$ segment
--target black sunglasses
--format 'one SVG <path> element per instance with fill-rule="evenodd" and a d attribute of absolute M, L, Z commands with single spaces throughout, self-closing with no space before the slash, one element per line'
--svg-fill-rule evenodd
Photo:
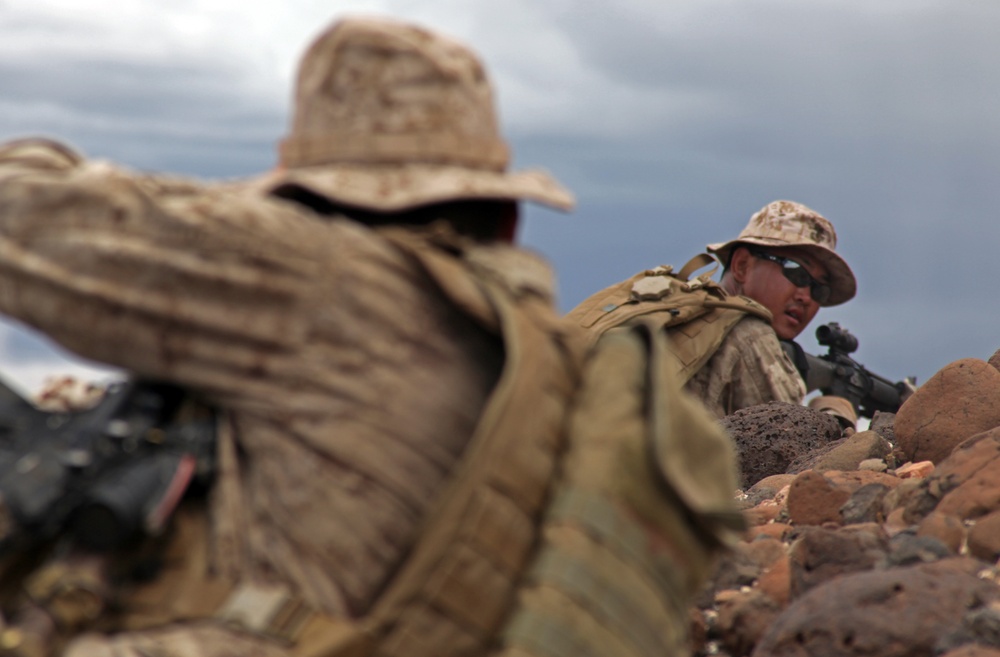
<path fill-rule="evenodd" d="M 756 250 L 750 250 L 751 254 L 758 258 L 768 260 L 779 265 L 784 276 L 796 287 L 809 287 L 811 296 L 820 306 L 830 299 L 832 291 L 830 286 L 816 280 L 806 269 L 802 264 L 791 259 Z"/>

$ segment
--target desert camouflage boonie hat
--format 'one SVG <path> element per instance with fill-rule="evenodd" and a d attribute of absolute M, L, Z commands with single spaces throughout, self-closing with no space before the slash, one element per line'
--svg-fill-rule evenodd
<path fill-rule="evenodd" d="M 769 247 L 796 247 L 808 252 L 826 267 L 832 296 L 823 306 L 833 306 L 846 302 L 855 296 L 857 286 L 855 276 L 846 261 L 834 251 L 837 243 L 836 233 L 831 223 L 820 214 L 802 204 L 790 201 L 774 201 L 753 215 L 748 224 L 736 239 L 723 243 L 709 244 L 706 250 L 716 255 L 724 265 L 728 265 L 732 250 L 740 244 L 751 244 Z"/>
<path fill-rule="evenodd" d="M 318 37 L 306 51 L 299 66 L 291 131 L 280 145 L 280 166 L 262 181 L 272 189 L 296 185 L 340 203 L 381 212 L 398 211 L 435 202 L 472 199 L 529 200 L 568 211 L 573 205 L 572 195 L 544 171 L 508 172 L 509 150 L 499 131 L 490 82 L 479 59 L 464 45 L 419 27 L 383 18 L 354 17 L 338 21 Z"/>

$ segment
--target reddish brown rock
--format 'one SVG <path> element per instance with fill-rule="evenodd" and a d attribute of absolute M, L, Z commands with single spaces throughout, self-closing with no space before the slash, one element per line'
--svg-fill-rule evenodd
<path fill-rule="evenodd" d="M 786 553 L 769 567 L 758 579 L 755 586 L 759 591 L 773 600 L 782 608 L 787 605 L 791 597 L 791 568 L 789 555 Z"/>
<path fill-rule="evenodd" d="M 841 426 L 833 416 L 801 405 L 782 402 L 772 402 L 741 409 L 723 418 L 722 423 L 735 442 L 738 452 L 743 486 L 748 488 L 769 475 L 784 474 L 790 463 L 800 456 L 841 437 Z"/>
<path fill-rule="evenodd" d="M 1000 511 L 994 511 L 979 518 L 968 532 L 968 547 L 970 554 L 985 561 L 994 562 L 1000 557 Z"/>
<path fill-rule="evenodd" d="M 717 629 L 721 637 L 721 644 L 730 655 L 748 655 L 782 610 L 774 600 L 759 591 L 754 590 L 728 599 L 719 606 Z"/>
<path fill-rule="evenodd" d="M 888 537 L 877 524 L 852 526 L 835 530 L 816 527 L 808 527 L 790 549 L 790 593 L 792 598 L 797 598 L 809 590 L 827 581 L 843 575 L 872 569 L 886 558 L 889 550 Z"/>
<path fill-rule="evenodd" d="M 925 517 L 917 526 L 916 532 L 918 536 L 929 536 L 939 539 L 954 554 L 958 554 L 966 539 L 967 529 L 961 520 L 953 516 L 935 511 Z"/>
<path fill-rule="evenodd" d="M 853 493 L 863 486 L 875 483 L 892 488 L 899 484 L 899 480 L 893 476 L 872 471 L 832 471 L 824 473 L 813 471 L 806 471 L 796 477 L 789 489 L 787 506 L 790 520 L 794 525 L 821 525 L 825 523 L 844 524 L 840 509 L 850 498 Z"/>
<path fill-rule="evenodd" d="M 1000 649 L 973 644 L 967 644 L 959 648 L 944 653 L 939 657 L 1000 657 Z"/>
<path fill-rule="evenodd" d="M 767 524 L 758 526 L 750 527 L 747 532 L 746 537 L 746 541 L 751 541 L 760 536 L 765 536 L 781 540 L 787 537 L 792 528 L 789 524 L 777 522 L 772 522 Z"/>
<path fill-rule="evenodd" d="M 937 466 L 932 474 L 921 481 L 918 486 L 906 499 L 904 519 L 910 523 L 915 523 L 934 510 L 963 519 L 973 519 L 1000 508 L 1000 429 L 995 429 L 974 436 L 955 449 L 953 454 Z"/>
<path fill-rule="evenodd" d="M 786 487 L 795 479 L 796 474 L 779 474 L 766 477 L 757 482 L 746 491 L 748 498 L 754 501 L 754 504 L 766 500 L 772 500 Z"/>
<path fill-rule="evenodd" d="M 995 403 L 1000 396 L 1000 370 L 979 359 L 967 358 L 952 363 L 941 369 L 917 390 L 900 408 L 895 418 L 894 427 L 898 446 L 907 459 L 915 462 L 928 460 L 937 464 L 946 459 L 953 449 L 968 437 L 1000 426 L 1000 404 Z"/>
<path fill-rule="evenodd" d="M 766 524 L 772 521 L 777 517 L 784 507 L 772 501 L 765 501 L 752 508 L 742 511 L 748 527 L 752 527 Z"/>
<path fill-rule="evenodd" d="M 754 541 L 741 543 L 735 548 L 744 552 L 750 561 L 754 563 L 762 570 L 769 568 L 774 563 L 787 554 L 786 546 L 779 540 L 771 537 L 761 537 Z"/>
<path fill-rule="evenodd" d="M 975 560 L 957 557 L 932 563 L 903 568 L 870 571 L 839 577 L 814 588 L 790 604 L 775 620 L 759 640 L 753 653 L 753 657 L 854 657 L 864 655 L 895 657 L 932 656 L 938 642 L 960 625 L 968 610 L 1000 598 L 1000 587 L 975 575 L 983 565 Z"/>
<path fill-rule="evenodd" d="M 945 653 L 939 657 L 1000 657 L 1000 649 L 973 644 L 968 644 Z"/>

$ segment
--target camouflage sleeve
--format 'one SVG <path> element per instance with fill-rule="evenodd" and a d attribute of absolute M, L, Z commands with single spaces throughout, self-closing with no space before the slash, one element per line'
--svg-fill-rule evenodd
<path fill-rule="evenodd" d="M 800 403 L 806 394 L 805 385 L 792 363 L 782 349 L 772 328 L 759 318 L 749 316 L 737 323 L 717 351 L 706 364 L 687 384 L 687 389 L 704 402 L 711 412 L 720 418 L 743 408 L 772 401 Z"/>
<path fill-rule="evenodd" d="M 31 325 L 79 355 L 144 374 L 184 383 L 209 385 L 221 369 L 236 378 L 252 373 L 304 335 L 303 314 L 291 311 L 309 302 L 310 286 L 301 283 L 319 278 L 318 254 L 324 239 L 315 222 L 278 203 L 227 189 L 139 175 L 98 162 L 87 162 L 64 146 L 45 140 L 24 140 L 0 146 L 0 312 Z"/>

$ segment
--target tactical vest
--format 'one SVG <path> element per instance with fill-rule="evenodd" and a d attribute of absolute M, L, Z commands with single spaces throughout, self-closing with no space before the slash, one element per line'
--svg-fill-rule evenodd
<path fill-rule="evenodd" d="M 173 543 L 177 566 L 136 596 L 119 629 L 137 629 L 174 621 L 212 617 L 283 643 L 295 657 L 436 657 L 458 655 L 661 657 L 684 649 L 690 598 L 704 580 L 719 548 L 736 539 L 742 518 L 731 506 L 736 483 L 735 453 L 727 437 L 695 402 L 680 393 L 662 353 L 667 348 L 662 333 L 643 324 L 615 331 L 585 358 L 581 333 L 554 315 L 548 300 L 532 291 L 529 278 L 514 287 L 471 271 L 492 266 L 453 243 L 434 244 L 403 231 L 387 231 L 386 236 L 418 262 L 453 303 L 486 324 L 500 327 L 507 353 L 504 369 L 460 464 L 428 517 L 413 548 L 368 613 L 357 619 L 334 619 L 315 612 L 287 592 L 245 582 L 223 582 L 209 574 L 197 544 L 205 539 L 205 517 L 178 517 L 181 537 Z M 232 449 L 232 441 L 221 436 L 220 449 Z"/>
<path fill-rule="evenodd" d="M 729 295 L 718 283 L 711 280 L 714 269 L 691 280 L 692 273 L 714 262 L 708 254 L 698 254 L 676 273 L 671 265 L 667 265 L 644 271 L 592 295 L 567 314 L 567 318 L 588 330 L 591 342 L 595 342 L 610 329 L 631 324 L 639 320 L 651 322 L 665 330 L 670 340 L 671 348 L 666 355 L 682 385 L 698 372 L 718 349 L 731 329 L 747 315 L 753 315 L 771 323 L 772 316 L 766 308 L 748 297 Z"/>

